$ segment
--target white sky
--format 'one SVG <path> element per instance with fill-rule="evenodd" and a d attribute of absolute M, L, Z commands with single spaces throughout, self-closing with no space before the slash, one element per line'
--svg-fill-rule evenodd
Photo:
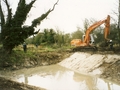
<path fill-rule="evenodd" d="M 78 25 L 81 28 L 83 28 L 83 21 L 86 19 L 84 18 L 89 19 L 94 18 L 96 20 L 101 20 L 107 17 L 108 14 L 113 17 L 113 10 L 116 10 L 117 13 L 117 6 L 118 0 L 59 0 L 58 5 L 56 5 L 55 10 L 51 13 L 49 15 L 41 24 L 38 28 L 42 29 L 43 30 L 45 28 L 49 28 L 58 29 L 66 33 L 70 33 L 76 31 Z M 43 13 L 45 13 L 48 9 L 52 8 L 53 4 L 58 0 L 36 0 L 35 4 L 34 5 L 35 7 L 33 8 L 29 14 L 29 18 L 27 19 L 26 24 L 31 24 L 31 21 L 39 16 Z M 29 1 L 31 0 L 27 0 L 25 1 Z M 15 0 L 17 1 L 19 0 Z M 15 3 L 14 5 L 16 5 Z"/>

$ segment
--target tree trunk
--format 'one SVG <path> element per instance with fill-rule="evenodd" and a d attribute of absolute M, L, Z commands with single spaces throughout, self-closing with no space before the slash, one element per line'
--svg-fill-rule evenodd
<path fill-rule="evenodd" d="M 34 27 L 36 27 L 36 26 L 41 24 L 42 21 L 53 11 L 59 0 L 54 4 L 52 9 L 50 9 L 45 13 L 41 15 L 37 18 L 32 21 L 32 25 L 31 26 L 27 26 L 23 25 L 26 20 L 27 16 L 33 5 L 36 0 L 30 0 L 32 1 L 28 4 L 26 4 L 26 1 L 28 0 L 19 0 L 18 7 L 17 5 L 16 11 L 14 15 L 12 15 L 12 9 L 11 9 L 9 4 L 8 1 L 10 0 L 0 0 L 0 13 L 1 29 L 1 36 L 3 47 L 5 51 L 5 52 L 10 53 L 12 52 L 12 50 L 14 47 L 19 45 L 24 42 L 24 40 L 30 36 L 38 33 L 39 31 L 40 30 L 36 31 L 35 31 Z M 5 10 L 2 7 L 3 4 L 1 3 L 5 3 L 4 8 L 6 4 L 7 11 L 6 9 L 7 12 L 7 15 L 5 16 L 3 11 Z"/>
<path fill-rule="evenodd" d="M 120 0 L 119 0 L 118 13 L 119 14 L 118 17 L 118 31 L 119 37 L 118 35 L 119 46 L 120 48 Z"/>

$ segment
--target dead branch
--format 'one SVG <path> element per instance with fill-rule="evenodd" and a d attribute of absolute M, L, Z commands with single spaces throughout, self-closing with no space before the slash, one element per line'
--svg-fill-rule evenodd
<path fill-rule="evenodd" d="M 56 5 L 58 4 L 59 0 L 57 0 L 57 1 L 54 5 L 52 9 L 49 11 L 53 11 Z"/>

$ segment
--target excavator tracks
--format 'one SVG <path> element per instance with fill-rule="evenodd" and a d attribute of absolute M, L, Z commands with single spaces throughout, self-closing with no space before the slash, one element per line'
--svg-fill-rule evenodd
<path fill-rule="evenodd" d="M 74 47 L 72 50 L 73 52 L 82 51 L 97 51 L 98 50 L 96 46 L 92 47 L 88 46 L 82 46 L 78 47 Z"/>

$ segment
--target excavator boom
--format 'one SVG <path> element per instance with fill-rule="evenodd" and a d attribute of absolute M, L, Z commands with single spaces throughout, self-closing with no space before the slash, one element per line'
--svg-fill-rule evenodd
<path fill-rule="evenodd" d="M 111 40 L 106 37 L 110 34 L 110 33 L 109 29 L 110 31 L 110 17 L 109 14 L 105 22 L 105 28 L 104 33 L 104 37 L 107 41 Z"/>
<path fill-rule="evenodd" d="M 107 19 L 101 21 L 101 20 L 95 23 L 89 27 L 86 31 L 85 38 L 83 42 L 83 43 L 87 43 L 85 44 L 89 45 L 90 39 L 90 35 L 91 31 L 95 30 L 95 29 L 104 23 L 105 23 L 105 25 L 104 38 L 107 40 L 109 40 L 107 37 L 109 33 L 110 21 L 110 16 L 108 14 Z"/>

